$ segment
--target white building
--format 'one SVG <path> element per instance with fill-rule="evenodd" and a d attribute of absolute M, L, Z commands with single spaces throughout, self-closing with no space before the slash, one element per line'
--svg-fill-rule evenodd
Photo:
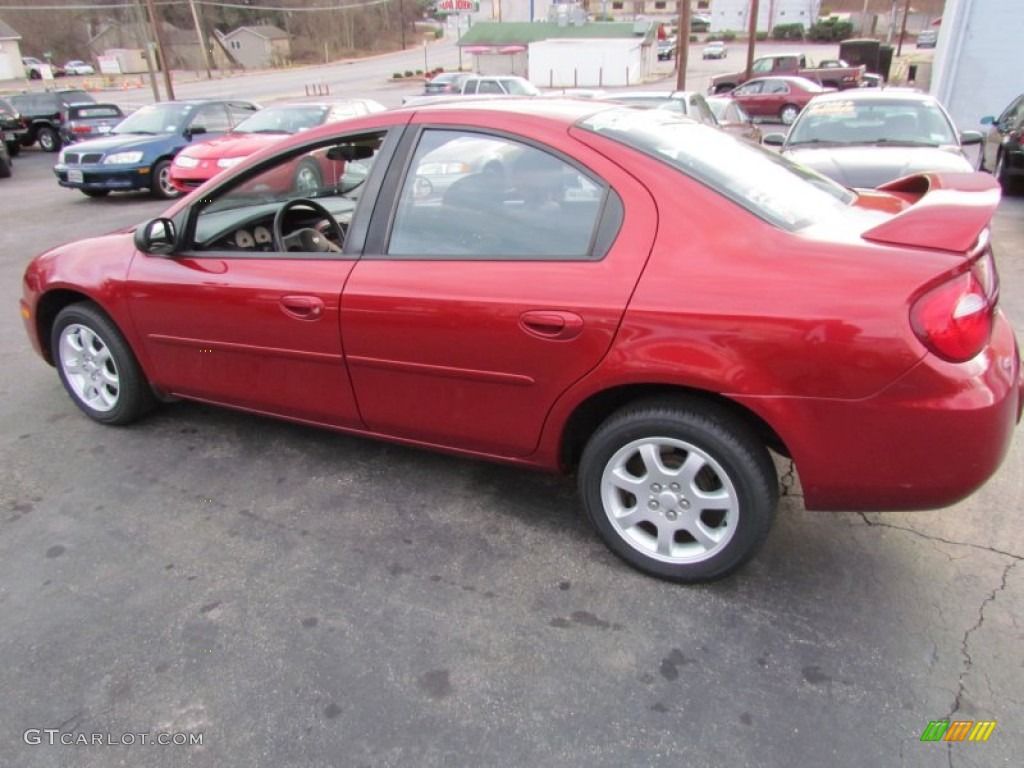
<path fill-rule="evenodd" d="M 760 0 L 758 12 L 757 31 L 770 32 L 776 25 L 802 23 L 808 29 L 818 18 L 823 0 Z M 750 0 L 712 0 L 708 12 L 700 11 L 711 18 L 711 31 L 718 32 L 729 30 L 738 32 L 749 29 Z"/>
<path fill-rule="evenodd" d="M 948 109 L 959 129 L 979 129 L 979 119 L 986 115 L 998 115 L 1010 102 L 1024 91 L 1024 80 L 1019 76 L 1024 69 L 1024 46 L 1021 42 L 1021 0 L 947 0 L 936 49 L 930 90 Z"/>

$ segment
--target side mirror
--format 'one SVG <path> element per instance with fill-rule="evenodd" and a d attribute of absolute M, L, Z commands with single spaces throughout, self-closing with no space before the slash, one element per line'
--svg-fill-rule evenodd
<path fill-rule="evenodd" d="M 193 126 L 186 129 L 186 137 L 190 139 L 195 136 L 207 133 L 207 128 L 203 126 Z"/>
<path fill-rule="evenodd" d="M 786 135 L 781 133 L 770 133 L 763 136 L 762 141 L 764 145 L 781 147 L 785 144 Z"/>
<path fill-rule="evenodd" d="M 980 124 L 985 125 L 991 125 L 995 123 L 995 117 L 991 115 L 981 117 Z"/>
<path fill-rule="evenodd" d="M 962 145 L 975 145 L 983 143 L 984 137 L 981 132 L 970 130 L 965 130 L 960 133 L 960 141 Z"/>
<path fill-rule="evenodd" d="M 173 221 L 166 218 L 158 218 L 148 221 L 136 228 L 134 235 L 134 245 L 138 251 L 159 255 L 169 255 L 174 253 L 176 246 L 176 233 Z"/>

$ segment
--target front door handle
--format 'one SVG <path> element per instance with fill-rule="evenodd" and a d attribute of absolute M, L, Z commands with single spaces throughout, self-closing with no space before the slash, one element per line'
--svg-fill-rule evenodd
<path fill-rule="evenodd" d="M 582 332 L 584 323 L 583 318 L 576 313 L 558 310 L 533 310 L 522 313 L 520 320 L 521 327 L 529 334 L 546 339 L 567 340 L 575 338 Z"/>
<path fill-rule="evenodd" d="M 292 295 L 280 298 L 280 304 L 283 310 L 287 315 L 303 320 L 318 320 L 323 314 L 325 306 L 323 301 L 319 298 L 314 296 Z"/>

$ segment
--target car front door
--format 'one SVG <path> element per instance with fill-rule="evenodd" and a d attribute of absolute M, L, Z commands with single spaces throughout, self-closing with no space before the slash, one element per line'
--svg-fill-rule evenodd
<path fill-rule="evenodd" d="M 392 207 L 377 206 L 365 251 L 345 287 L 342 303 L 342 327 L 346 356 L 361 415 L 370 429 L 394 437 L 502 456 L 526 456 L 535 449 L 546 416 L 557 398 L 605 357 L 653 242 L 658 215 L 652 199 L 635 178 L 594 150 L 575 144 L 573 159 L 499 131 L 433 125 L 407 137 L 408 164 L 391 170 L 385 183 L 396 200 Z"/>
<path fill-rule="evenodd" d="M 995 169 L 1000 147 L 1006 135 L 1019 126 L 1024 120 L 1024 94 L 1009 105 L 991 126 L 985 138 L 985 143 L 983 148 L 984 156 L 984 167 L 991 171 Z"/>
<path fill-rule="evenodd" d="M 735 90 L 731 95 L 741 101 L 745 109 L 753 116 L 762 116 L 768 114 L 765 104 L 766 97 L 763 93 L 765 82 L 764 80 L 749 82 Z"/>
<path fill-rule="evenodd" d="M 351 247 L 346 251 L 327 250 L 337 237 L 326 218 L 313 207 L 296 201 L 306 200 L 326 210 L 348 232 L 364 213 L 356 194 L 373 186 L 377 158 L 391 151 L 387 131 L 345 136 L 300 154 L 318 163 L 321 155 L 357 159 L 362 167 L 352 182 L 329 178 L 320 190 L 293 190 L 290 173 L 280 171 L 295 164 L 296 153 L 285 155 L 242 183 L 216 190 L 174 218 L 182 227 L 179 251 L 169 256 L 138 252 L 131 263 L 128 280 L 130 310 L 156 385 L 173 394 L 312 422 L 345 427 L 361 426 L 345 364 L 339 325 L 341 292 L 357 258 Z M 274 238 L 274 219 L 281 214 L 281 234 L 306 234 L 279 245 Z"/>

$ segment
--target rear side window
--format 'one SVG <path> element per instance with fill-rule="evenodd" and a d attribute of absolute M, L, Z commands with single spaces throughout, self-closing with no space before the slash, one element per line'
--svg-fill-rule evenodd
<path fill-rule="evenodd" d="M 609 200 L 618 201 L 605 184 L 556 155 L 504 136 L 449 129 L 430 129 L 423 132 L 401 190 L 387 252 L 390 257 L 427 258 L 530 260 L 575 260 L 600 259 L 605 253 L 595 242 L 598 226 Z"/>
<path fill-rule="evenodd" d="M 122 115 L 120 108 L 113 105 L 98 105 L 96 106 L 73 106 L 69 108 L 69 119 L 85 119 L 118 117 Z"/>

